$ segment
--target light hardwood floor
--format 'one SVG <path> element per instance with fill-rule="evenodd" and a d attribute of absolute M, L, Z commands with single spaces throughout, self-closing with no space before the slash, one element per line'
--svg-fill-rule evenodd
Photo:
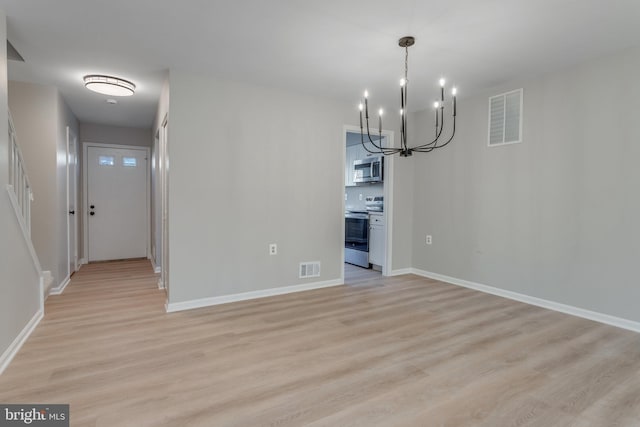
<path fill-rule="evenodd" d="M 169 314 L 164 313 L 164 293 L 156 288 L 156 278 L 146 260 L 85 265 L 61 296 L 50 296 L 46 303 L 46 316 L 0 379 L 0 403 L 71 403 L 71 426 L 494 426 L 640 426 L 640 335 L 623 330 L 415 276 L 362 278 L 349 285 Z"/>

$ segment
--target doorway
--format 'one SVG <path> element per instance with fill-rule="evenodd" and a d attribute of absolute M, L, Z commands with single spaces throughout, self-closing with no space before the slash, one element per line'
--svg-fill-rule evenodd
<path fill-rule="evenodd" d="M 84 212 L 86 212 L 85 230 L 85 254 L 89 262 L 148 257 L 149 227 L 149 167 L 148 163 L 149 149 L 140 147 L 90 143 L 84 146 L 85 184 Z"/>
<path fill-rule="evenodd" d="M 342 222 L 345 240 L 342 246 L 343 278 L 345 284 L 359 283 L 381 275 L 386 276 L 392 273 L 392 253 L 391 249 L 393 192 L 393 171 L 394 161 L 393 156 L 384 156 L 369 152 L 362 147 L 360 131 L 360 127 L 344 126 L 344 162 L 345 168 L 343 210 L 345 217 Z M 351 232 L 348 237 L 346 224 L 355 218 L 362 223 L 361 217 L 366 218 L 367 230 L 365 263 L 362 256 L 353 258 L 354 248 L 346 248 L 349 238 L 354 239 Z M 394 146 L 394 133 L 390 131 L 383 131 L 380 143 L 389 147 Z M 371 176 L 361 173 L 358 167 L 365 163 L 371 163 Z M 382 169 L 382 182 L 375 179 L 377 166 Z M 381 157 L 379 163 L 374 160 L 377 155 Z"/>

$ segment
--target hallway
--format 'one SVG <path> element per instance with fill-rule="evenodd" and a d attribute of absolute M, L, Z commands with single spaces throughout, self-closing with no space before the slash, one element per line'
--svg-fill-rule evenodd
<path fill-rule="evenodd" d="M 45 304 L 45 316 L 8 368 L 0 377 L 0 402 L 20 402 L 71 403 L 71 425 L 94 425 L 89 420 L 97 415 L 95 410 L 97 402 L 107 408 L 112 404 L 122 405 L 121 399 L 130 385 L 149 375 L 153 356 L 159 352 L 162 341 L 156 338 L 163 332 L 165 293 L 157 288 L 157 277 L 147 259 L 86 264 L 74 276 L 62 295 L 49 297 Z M 139 402 L 134 395 L 130 402 Z M 145 398 L 141 393 L 137 398 Z"/>

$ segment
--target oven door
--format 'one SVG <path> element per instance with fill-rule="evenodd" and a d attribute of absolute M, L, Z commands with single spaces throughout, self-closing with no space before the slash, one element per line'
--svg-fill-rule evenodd
<path fill-rule="evenodd" d="M 347 214 L 345 218 L 345 248 L 347 248 L 364 252 L 368 252 L 369 250 L 368 240 L 369 234 L 369 224 L 368 215 L 364 214 Z"/>

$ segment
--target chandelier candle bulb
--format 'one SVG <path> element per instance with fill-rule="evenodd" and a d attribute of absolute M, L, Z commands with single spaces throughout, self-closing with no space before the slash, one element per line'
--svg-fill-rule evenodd
<path fill-rule="evenodd" d="M 453 101 L 453 115 L 455 118 L 456 114 L 456 97 L 457 89 L 454 87 L 452 90 L 452 94 L 453 98 L 452 103 Z"/>
<path fill-rule="evenodd" d="M 379 109 L 379 132 L 381 135 L 382 129 L 382 122 L 383 108 Z"/>

